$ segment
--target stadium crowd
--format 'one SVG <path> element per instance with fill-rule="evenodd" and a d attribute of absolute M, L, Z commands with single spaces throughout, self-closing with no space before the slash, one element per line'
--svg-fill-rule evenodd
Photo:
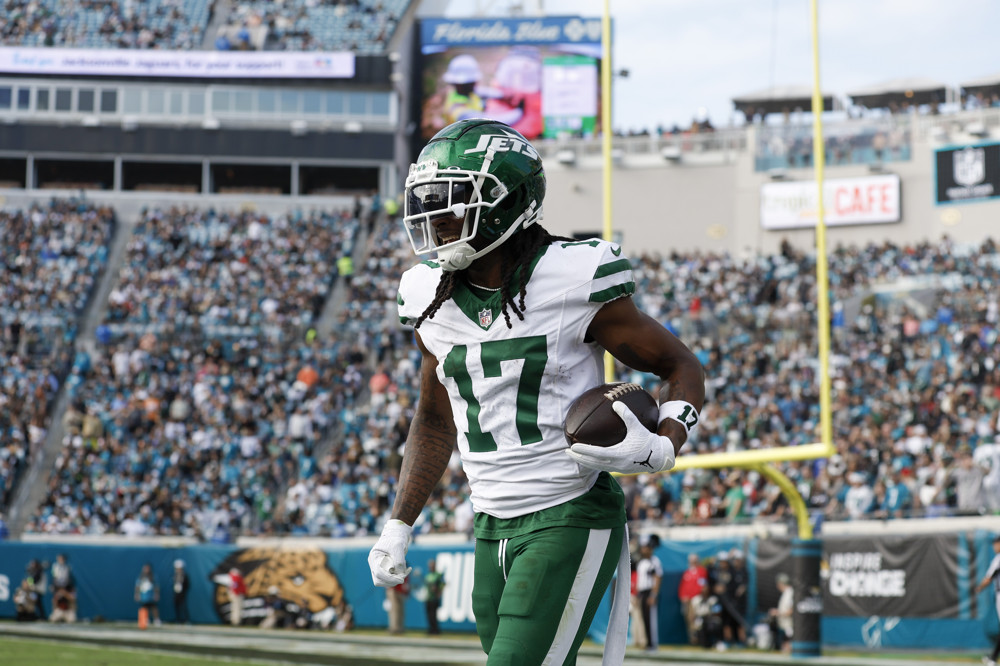
<path fill-rule="evenodd" d="M 279 2 L 272 0 L 255 0 L 251 2 L 233 2 L 228 26 L 237 28 L 235 40 L 224 35 L 215 47 L 222 50 L 253 48 L 252 32 L 264 28 L 268 37 L 263 41 L 265 49 L 296 51 L 351 51 L 357 53 L 377 53 L 383 50 L 410 0 L 343 0 L 339 2 L 318 3 L 314 0 L 290 0 Z"/>
<path fill-rule="evenodd" d="M 144 213 L 114 291 L 138 290 L 123 301 L 113 296 L 106 315 L 112 338 L 99 347 L 64 419 L 70 430 L 48 497 L 29 529 L 42 532 L 106 532 L 181 534 L 224 539 L 237 532 L 346 536 L 377 533 L 379 519 L 390 504 L 409 418 L 416 400 L 419 356 L 409 331 L 395 323 L 395 290 L 399 275 L 414 260 L 399 224 L 380 225 L 368 240 L 366 258 L 344 285 L 347 295 L 329 340 L 302 335 L 313 319 L 296 317 L 325 271 L 332 275 L 339 229 L 355 222 L 346 214 L 287 217 L 287 229 L 330 242 L 296 253 L 249 236 L 254 221 L 269 229 L 263 218 L 179 211 Z M 839 453 L 830 460 L 782 464 L 817 518 L 847 519 L 992 512 L 1000 509 L 1000 448 L 995 444 L 1000 390 L 997 347 L 999 254 L 992 240 L 970 248 L 943 239 L 933 244 L 839 247 L 830 255 L 834 437 Z M 698 452 L 801 445 L 818 439 L 814 257 L 786 245 L 774 255 L 645 254 L 633 257 L 639 306 L 685 339 L 707 367 L 709 398 L 688 450 Z M 790 509 L 777 487 L 750 470 L 689 470 L 684 473 L 623 478 L 631 518 L 641 524 L 709 524 L 717 521 L 786 520 Z M 463 475 L 456 457 L 420 519 L 418 531 L 467 531 L 472 517 Z M 283 256 L 287 271 L 274 278 L 229 280 L 233 296 L 217 304 L 188 297 L 200 291 L 211 294 L 241 257 L 268 267 L 271 256 Z M 210 327 L 156 328 L 179 311 L 209 313 L 180 303 L 204 303 L 221 308 L 240 335 L 210 335 Z M 300 303 L 288 311 L 294 336 L 267 337 L 247 319 L 254 302 L 269 299 Z M 619 368 L 619 377 L 655 388 L 655 378 Z M 147 309 L 121 307 L 124 302 L 149 304 Z M 168 266 L 179 267 L 169 280 L 162 271 Z"/>
<path fill-rule="evenodd" d="M 273 217 L 249 211 L 235 213 L 179 208 L 166 210 L 145 208 L 127 249 L 127 258 L 109 298 L 107 324 L 114 330 L 180 330 L 194 326 L 207 333 L 220 327 L 248 327 L 293 335 L 313 321 L 322 308 L 335 273 L 336 259 L 352 253 L 360 222 L 346 210 L 332 213 L 314 211 L 308 215 L 297 212 Z"/>
<path fill-rule="evenodd" d="M 833 319 L 834 437 L 839 453 L 830 460 L 782 464 L 818 520 L 978 514 L 1000 510 L 1000 446 L 995 442 L 1000 391 L 997 348 L 998 298 L 995 289 L 1000 258 L 992 240 L 977 247 L 958 247 L 946 238 L 938 242 L 905 247 L 887 243 L 859 248 L 837 247 L 830 260 Z M 815 259 L 786 245 L 779 254 L 738 258 L 709 255 L 644 255 L 634 258 L 639 306 L 687 339 L 708 370 L 709 396 L 701 425 L 687 447 L 697 453 L 806 444 L 818 440 L 818 396 L 816 388 Z M 776 486 L 756 473 L 737 470 L 691 470 L 681 474 L 623 477 L 631 519 L 656 525 L 791 519 L 787 501 Z M 379 356 L 381 383 L 391 389 L 372 394 L 366 439 L 373 453 L 397 460 L 406 418 L 416 397 L 414 347 L 406 339 Z M 427 531 L 465 531 L 469 514 L 460 467 L 455 460 L 429 503 L 418 528 Z M 384 242 L 379 262 L 370 262 L 365 272 L 372 284 L 383 284 L 386 304 L 408 249 L 401 234 Z M 885 285 L 901 286 L 907 282 L 930 293 L 921 300 L 879 289 Z M 619 378 L 639 382 L 654 391 L 656 378 L 619 369 Z M 366 301 L 378 296 L 379 288 L 358 294 Z M 376 425 L 392 423 L 400 415 L 396 433 Z M 389 269 L 388 280 L 377 276 L 378 265 Z"/>
<path fill-rule="evenodd" d="M 47 204 L 0 211 L 0 356 L 3 360 L 0 373 L 0 511 L 4 510 L 11 500 L 10 493 L 17 478 L 46 434 L 51 401 L 74 361 L 73 350 L 77 318 L 86 305 L 96 280 L 103 271 L 107 261 L 107 245 L 114 228 L 114 211 L 75 201 L 52 201 Z"/>
<path fill-rule="evenodd" d="M 8 46 L 119 49 L 199 50 L 205 47 L 206 32 L 217 12 L 225 11 L 225 24 L 219 34 L 210 36 L 215 48 L 221 50 L 246 50 L 250 49 L 352 51 L 358 53 L 381 53 L 411 0 L 347 0 L 319 3 L 314 0 L 256 0 L 252 2 L 220 0 L 79 0 L 72 2 L 53 0 L 6 0 L 0 22 L 0 44 Z M 263 39 L 252 38 L 263 30 Z"/>
<path fill-rule="evenodd" d="M 889 243 L 858 248 L 838 248 L 831 258 L 835 437 L 839 453 L 829 461 L 783 464 L 817 519 L 881 518 L 986 513 L 1000 509 L 1000 452 L 995 444 L 1000 388 L 995 342 L 999 303 L 994 292 L 1000 258 L 992 240 L 970 249 L 943 239 L 939 243 L 900 247 Z M 818 395 L 816 390 L 815 259 L 786 245 L 780 254 L 742 258 L 706 255 L 643 255 L 634 259 L 639 306 L 687 339 L 708 369 L 710 399 L 700 428 L 688 447 L 699 452 L 797 445 L 818 441 Z M 373 502 L 364 516 L 380 516 L 392 500 L 392 479 L 417 393 L 415 375 L 419 357 L 408 336 L 387 326 L 399 272 L 412 261 L 403 232 L 390 229 L 373 242 L 368 262 L 355 280 L 343 321 L 378 323 L 370 403 L 358 409 L 364 424 L 353 446 L 368 455 L 367 468 L 378 471 L 370 484 L 338 490 L 336 454 L 320 462 L 321 476 L 314 482 L 294 489 L 297 501 L 305 500 L 309 517 L 338 510 L 329 500 L 354 491 L 351 502 Z M 683 474 L 623 477 L 632 520 L 654 524 L 708 524 L 721 521 L 784 520 L 790 517 L 787 501 L 776 486 L 752 471 L 691 470 Z M 418 525 L 424 531 L 466 531 L 471 514 L 460 468 L 455 458 Z M 933 291 L 924 301 L 879 292 L 881 286 L 907 283 Z M 654 378 L 619 368 L 619 379 L 637 381 L 654 391 Z"/>
<path fill-rule="evenodd" d="M 344 418 L 336 412 L 354 399 L 360 375 L 350 369 L 361 355 L 354 347 L 305 335 L 327 296 L 338 254 L 352 251 L 359 223 L 345 211 L 280 216 L 173 209 L 142 211 L 108 302 L 106 324 L 98 329 L 99 347 L 71 376 L 73 404 L 62 417 L 68 435 L 46 498 L 30 530 L 52 532 L 187 534 L 224 541 L 238 531 L 271 531 L 278 502 L 276 490 L 310 469 L 313 450 L 326 430 Z"/>
<path fill-rule="evenodd" d="M 6 0 L 0 22 L 0 43 L 10 46 L 35 46 L 81 48 L 121 48 L 191 50 L 200 47 L 214 4 L 213 0 L 146 0 L 139 2 L 132 0 L 82 0 L 75 2 L 56 0 Z"/>

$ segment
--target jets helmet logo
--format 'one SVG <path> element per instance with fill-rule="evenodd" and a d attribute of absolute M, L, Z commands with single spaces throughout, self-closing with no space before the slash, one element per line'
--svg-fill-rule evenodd
<path fill-rule="evenodd" d="M 500 134 L 484 134 L 479 137 L 477 145 L 464 151 L 464 154 L 485 152 L 489 149 L 499 152 L 514 152 L 523 154 L 533 159 L 537 159 L 538 155 L 535 149 L 528 143 L 522 139 L 518 134 L 506 133 Z"/>

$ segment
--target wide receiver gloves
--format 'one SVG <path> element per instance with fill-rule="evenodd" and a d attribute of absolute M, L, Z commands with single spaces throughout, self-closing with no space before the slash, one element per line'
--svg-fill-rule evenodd
<path fill-rule="evenodd" d="M 412 530 L 411 526 L 398 519 L 390 519 L 385 525 L 379 539 L 370 552 L 368 558 L 374 584 L 380 587 L 393 587 L 404 582 L 413 567 L 407 567 L 405 558 L 411 538 Z"/>
<path fill-rule="evenodd" d="M 607 447 L 603 447 L 586 444 L 574 444 L 566 452 L 579 464 L 596 470 L 629 474 L 665 471 L 672 469 L 675 463 L 675 453 L 673 444 L 669 437 L 659 435 L 646 429 L 624 403 L 616 400 L 611 407 L 625 423 L 627 432 L 625 438 L 617 444 Z"/>

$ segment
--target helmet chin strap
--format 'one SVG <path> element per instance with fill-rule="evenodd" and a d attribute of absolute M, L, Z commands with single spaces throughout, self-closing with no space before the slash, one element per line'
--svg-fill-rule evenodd
<path fill-rule="evenodd" d="M 443 271 L 455 271 L 462 270 L 469 267 L 475 258 L 479 256 L 475 251 L 471 244 L 467 242 L 462 242 L 450 247 L 438 250 L 438 261 Z"/>
<path fill-rule="evenodd" d="M 443 271 L 455 271 L 467 269 L 474 260 L 487 254 L 504 242 L 518 230 L 523 227 L 525 228 L 541 220 L 541 208 L 535 209 L 536 202 L 532 201 L 525 212 L 515 220 L 503 235 L 482 250 L 476 251 L 469 242 L 458 243 L 454 246 L 438 250 L 438 261 Z"/>

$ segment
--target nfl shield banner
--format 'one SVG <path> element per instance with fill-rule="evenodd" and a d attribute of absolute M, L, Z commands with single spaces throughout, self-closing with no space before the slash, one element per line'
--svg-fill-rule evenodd
<path fill-rule="evenodd" d="M 936 151 L 935 159 L 936 173 L 936 203 L 956 203 L 966 201 L 977 201 L 1000 197 L 1000 143 L 991 143 L 949 148 Z"/>

